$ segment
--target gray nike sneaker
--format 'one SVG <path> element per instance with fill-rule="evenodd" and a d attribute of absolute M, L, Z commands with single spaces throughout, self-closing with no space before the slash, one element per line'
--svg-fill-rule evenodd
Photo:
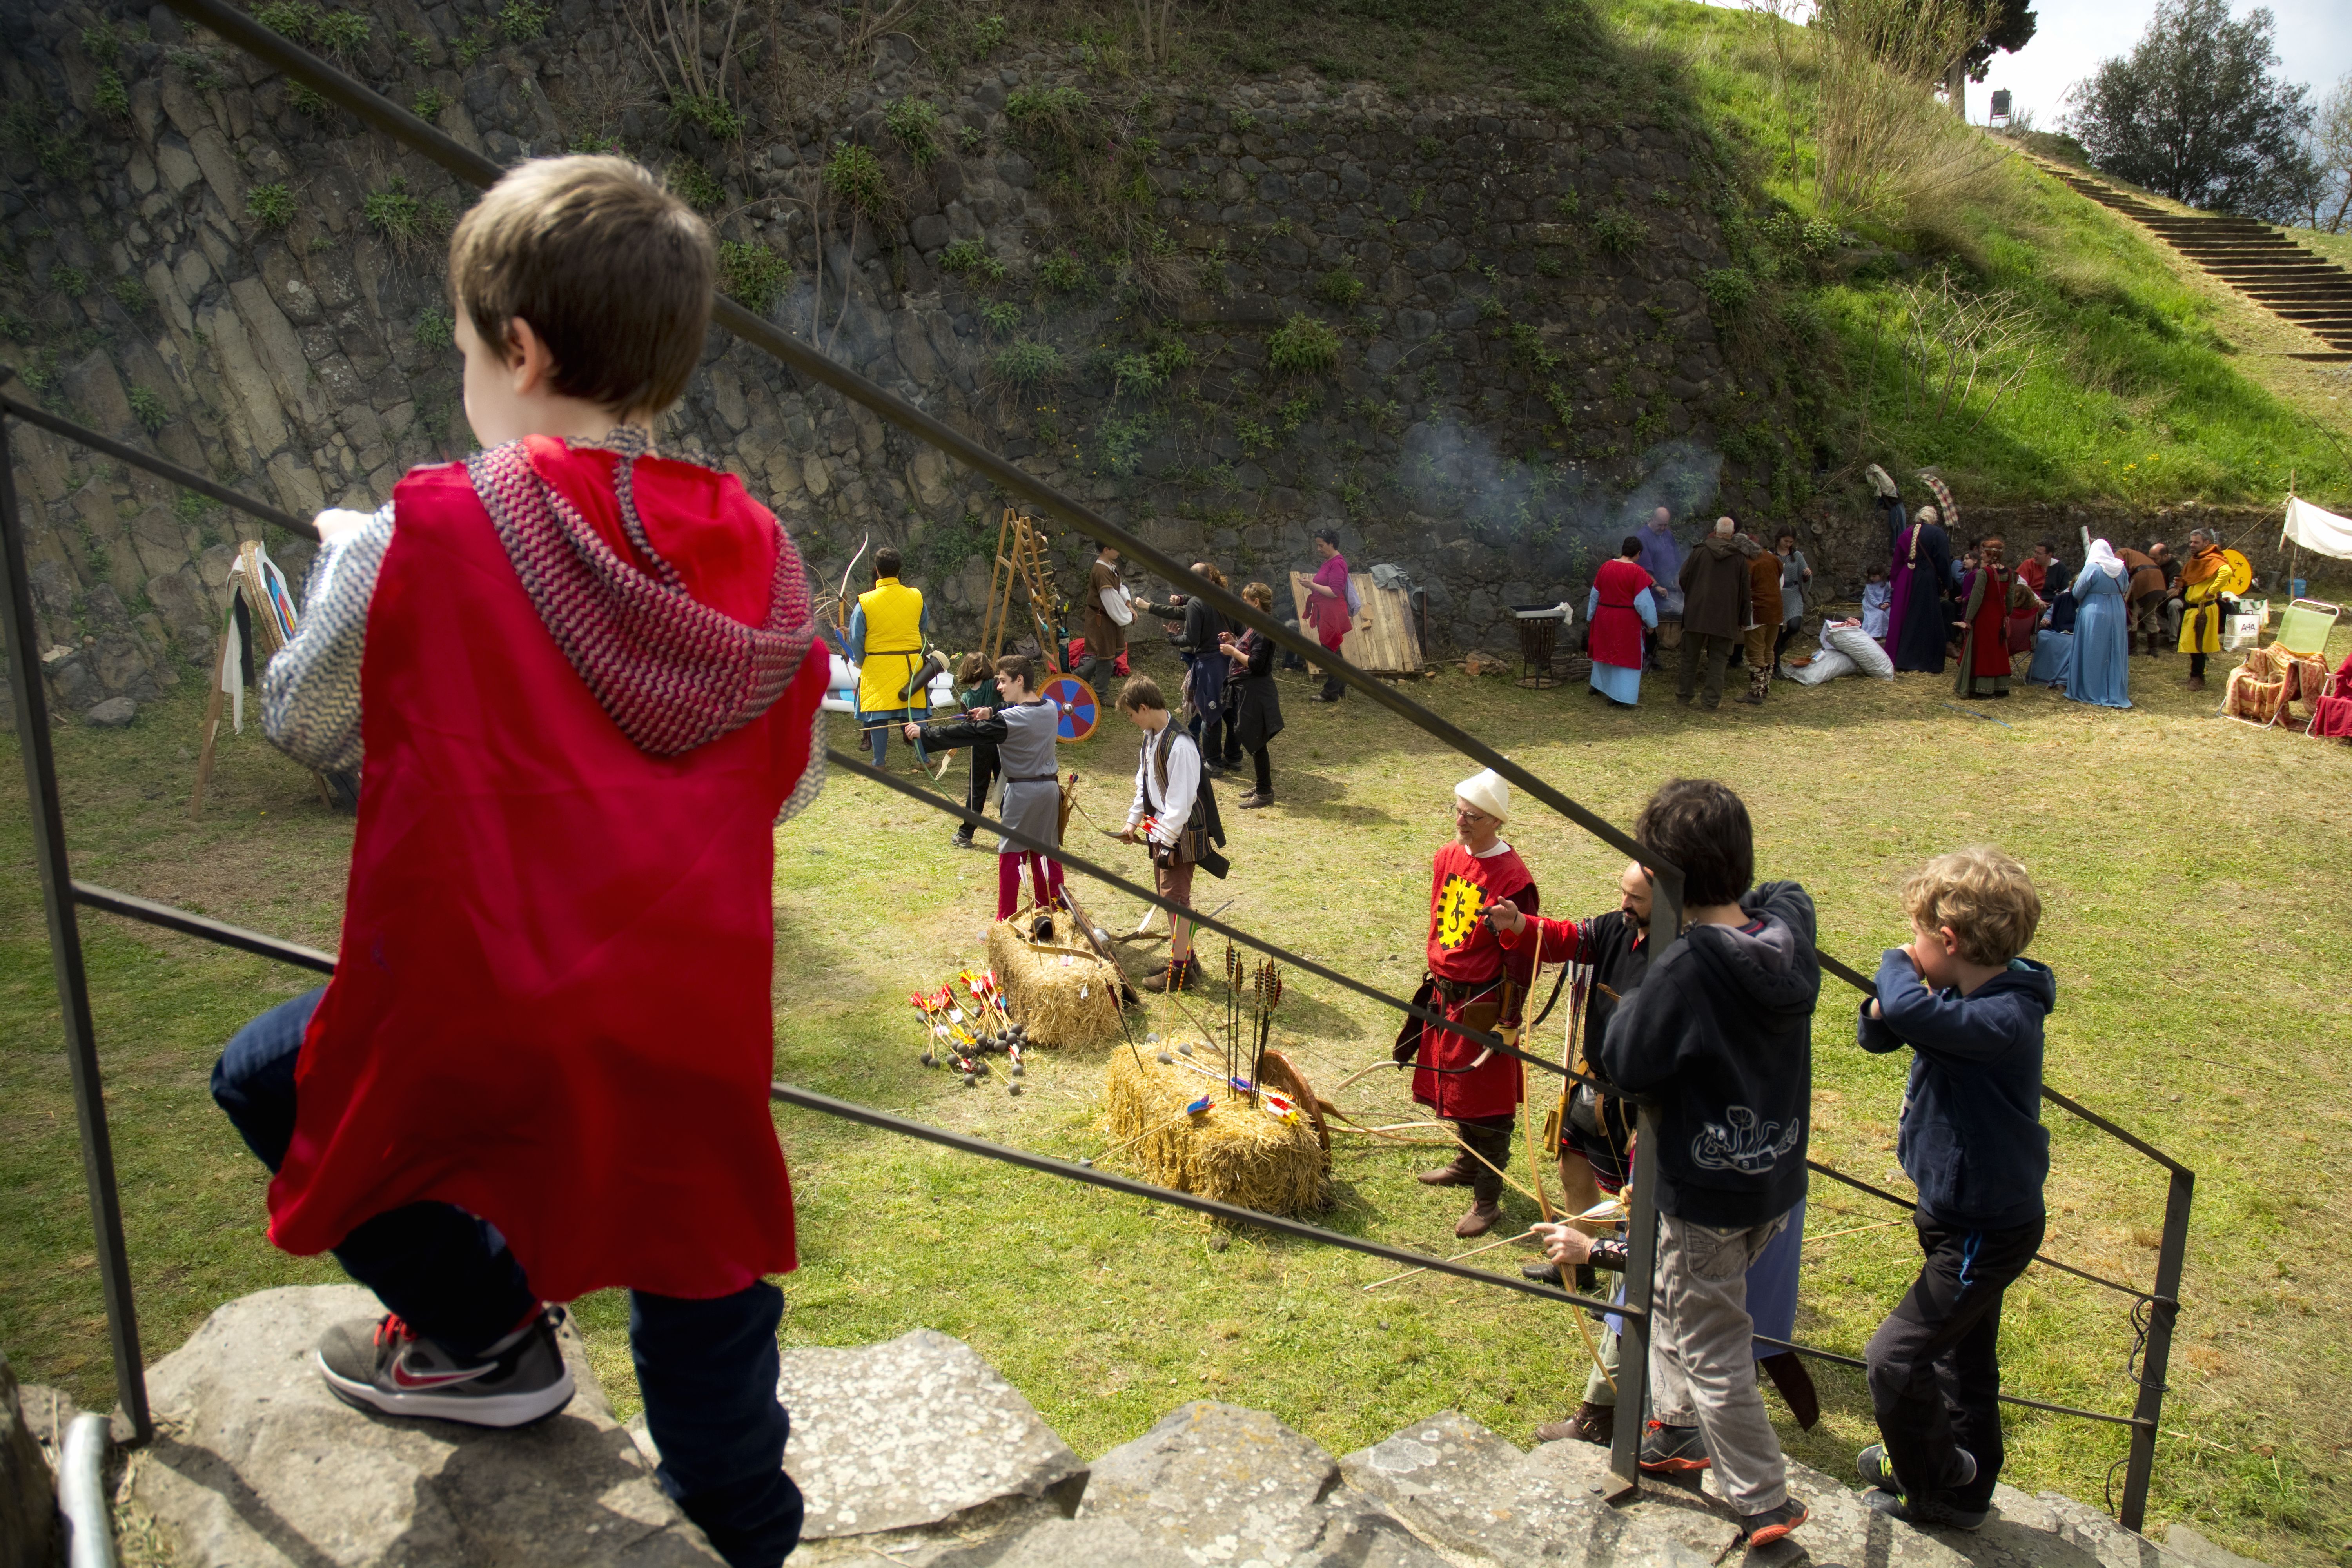
<path fill-rule="evenodd" d="M 555 1338 L 564 1310 L 551 1306 L 477 1357 L 457 1358 L 433 1341 L 417 1334 L 396 1315 L 346 1321 L 328 1330 L 316 1349 L 316 1362 L 331 1391 L 349 1405 L 397 1416 L 436 1418 L 490 1427 L 517 1427 L 546 1417 L 570 1403 L 575 1382 Z"/>

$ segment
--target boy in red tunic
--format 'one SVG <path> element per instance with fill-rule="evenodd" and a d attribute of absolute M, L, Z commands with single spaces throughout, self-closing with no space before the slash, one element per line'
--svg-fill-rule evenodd
<path fill-rule="evenodd" d="M 1507 954 L 1484 916 L 1488 906 L 1506 900 L 1529 913 L 1538 907 L 1538 892 L 1523 860 L 1498 835 L 1509 814 L 1509 784 L 1489 769 L 1458 784 L 1454 803 L 1456 838 L 1433 858 L 1426 980 L 1416 1001 L 1473 1028 L 1515 1034 L 1535 950 L 1532 943 L 1517 955 Z M 1520 1063 L 1455 1033 L 1409 1019 L 1399 1039 L 1400 1050 L 1414 1052 L 1413 1098 L 1438 1117 L 1454 1121 L 1464 1148 L 1452 1163 L 1417 1176 L 1426 1185 L 1471 1185 L 1474 1204 L 1454 1227 L 1457 1237 L 1485 1235 L 1497 1222 L 1521 1087 Z"/>
<path fill-rule="evenodd" d="M 270 1170 L 271 1239 L 297 1255 L 329 1250 L 391 1310 L 328 1331 L 316 1363 L 339 1397 L 382 1413 L 515 1426 L 560 1411 L 572 1392 L 549 1302 L 628 1287 L 633 1352 L 664 1487 L 737 1568 L 778 1563 L 797 1541 L 803 1503 L 781 1460 L 789 1422 L 775 1397 L 781 1292 L 763 1278 L 795 1267 L 791 1191 L 770 1112 L 772 828 L 822 785 L 818 703 L 826 672 L 798 555 L 779 524 L 730 477 L 653 453 L 651 418 L 679 397 L 702 350 L 715 271 L 709 230 L 647 172 L 621 159 L 573 157 L 520 164 L 468 212 L 451 237 L 450 269 L 468 419 L 486 449 L 467 462 L 414 470 L 377 514 L 325 513 L 302 632 L 264 675 L 265 725 L 273 741 L 313 766 L 365 767 L 338 966 L 331 984 L 259 1017 L 230 1043 L 214 1074 L 214 1095 Z"/>

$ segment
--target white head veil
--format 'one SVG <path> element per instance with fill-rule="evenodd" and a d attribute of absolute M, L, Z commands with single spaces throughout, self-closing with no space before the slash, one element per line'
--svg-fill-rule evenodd
<path fill-rule="evenodd" d="M 2112 579 L 2121 581 L 2126 574 L 2125 564 L 2115 553 L 2109 542 L 2103 539 L 2093 541 L 2088 549 L 2087 563 L 2097 566 Z"/>

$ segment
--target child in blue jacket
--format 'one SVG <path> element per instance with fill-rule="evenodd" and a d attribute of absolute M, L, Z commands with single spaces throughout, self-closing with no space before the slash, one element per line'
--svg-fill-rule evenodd
<path fill-rule="evenodd" d="M 1861 1008 L 1858 1042 L 1870 1052 L 1914 1051 L 1898 1133 L 1898 1159 L 1919 1193 L 1916 1222 L 1925 1260 L 1917 1279 L 1867 1346 L 1868 1378 L 1882 1443 L 1864 1449 L 1858 1461 L 1873 1507 L 1909 1521 L 1976 1529 L 1985 1521 L 2002 1460 L 1997 1350 L 2002 1292 L 2034 1258 L 2043 1235 L 2048 1141 L 2040 1115 L 2044 1017 L 2055 1007 L 2055 978 L 2047 967 L 2018 956 L 2037 929 L 2042 906 L 2024 865 L 1989 846 L 1955 851 L 1930 861 L 1903 889 L 1915 940 L 1883 954 L 1874 999 Z"/>

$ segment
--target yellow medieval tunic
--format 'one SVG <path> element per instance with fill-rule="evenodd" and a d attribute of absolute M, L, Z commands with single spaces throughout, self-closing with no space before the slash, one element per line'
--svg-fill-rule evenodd
<path fill-rule="evenodd" d="M 2221 598 L 2231 576 L 2222 551 L 2209 549 L 2199 553 L 2184 567 L 2181 578 L 2185 607 L 2178 650 L 2185 653 L 2210 655 L 2221 652 Z"/>
<path fill-rule="evenodd" d="M 858 596 L 857 611 L 864 636 L 858 653 L 860 668 L 857 704 L 861 713 L 868 715 L 927 711 L 928 691 L 919 688 L 906 697 L 899 693 L 923 663 L 923 594 L 893 577 L 878 578 L 873 589 Z"/>

